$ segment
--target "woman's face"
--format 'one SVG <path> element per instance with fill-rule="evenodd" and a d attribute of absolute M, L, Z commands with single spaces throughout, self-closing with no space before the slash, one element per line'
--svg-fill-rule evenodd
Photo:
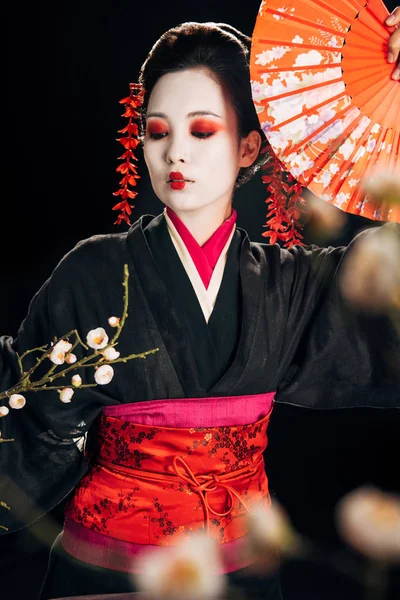
<path fill-rule="evenodd" d="M 164 75 L 159 79 L 150 96 L 147 113 L 146 132 L 144 143 L 144 155 L 154 191 L 160 200 L 178 214 L 203 208 L 216 203 L 221 210 L 226 206 L 228 216 L 235 182 L 242 162 L 241 158 L 243 141 L 239 138 L 236 112 L 226 97 L 220 85 L 203 70 L 191 69 Z"/>

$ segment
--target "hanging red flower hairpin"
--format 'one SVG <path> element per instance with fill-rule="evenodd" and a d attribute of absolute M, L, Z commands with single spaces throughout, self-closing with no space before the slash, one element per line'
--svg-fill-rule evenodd
<path fill-rule="evenodd" d="M 120 197 L 120 201 L 111 208 L 120 212 L 114 224 L 119 225 L 124 221 L 131 226 L 130 216 L 134 207 L 131 201 L 137 196 L 137 192 L 132 190 L 131 187 L 136 187 L 137 181 L 140 177 L 138 173 L 137 166 L 133 162 L 138 160 L 134 153 L 137 147 L 140 143 L 139 136 L 139 128 L 137 122 L 140 116 L 140 108 L 143 103 L 144 90 L 141 84 L 130 83 L 130 94 L 118 102 L 125 105 L 125 111 L 122 116 L 128 118 L 128 122 L 127 126 L 117 132 L 124 135 L 116 140 L 121 143 L 125 150 L 122 155 L 117 158 L 123 161 L 115 170 L 123 175 L 120 181 L 120 189 L 112 194 Z"/>
<path fill-rule="evenodd" d="M 268 237 L 270 245 L 278 242 L 282 242 L 284 247 L 290 248 L 294 245 L 298 245 L 305 246 L 301 232 L 302 226 L 299 220 L 303 211 L 302 206 L 305 202 L 301 195 L 304 188 L 284 167 L 277 157 L 268 146 L 262 152 L 270 152 L 270 158 L 262 168 L 262 180 L 266 185 L 269 196 L 266 200 L 268 207 L 267 220 L 265 225 L 266 231 L 261 234 L 264 237 Z"/>

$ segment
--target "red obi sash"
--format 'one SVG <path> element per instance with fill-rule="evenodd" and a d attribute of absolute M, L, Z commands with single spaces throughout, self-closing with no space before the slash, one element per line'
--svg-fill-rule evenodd
<path fill-rule="evenodd" d="M 270 418 L 274 393 L 254 396 L 242 397 L 168 400 L 168 411 L 175 406 L 174 416 L 170 415 L 167 420 L 174 425 L 182 422 L 184 426 L 149 425 L 148 405 L 155 405 L 159 411 L 161 401 L 147 402 L 108 408 L 100 418 L 98 433 L 98 454 L 88 474 L 82 479 L 65 511 L 66 519 L 63 535 L 63 544 L 66 550 L 78 558 L 119 570 L 129 570 L 127 560 L 112 560 L 108 552 L 107 564 L 93 552 L 93 547 L 101 543 L 101 538 L 111 538 L 127 549 L 130 559 L 145 548 L 176 545 L 183 538 L 206 527 L 210 536 L 227 546 L 246 535 L 246 511 L 255 506 L 269 503 L 268 482 L 262 457 L 267 445 L 267 428 Z M 249 410 L 249 402 L 253 400 L 253 411 L 258 412 L 257 419 L 248 424 L 237 412 L 230 420 L 225 413 L 223 426 L 216 412 L 226 411 L 227 401 L 232 400 L 237 409 L 240 401 Z M 219 405 L 214 412 L 214 426 L 188 426 L 189 421 L 196 424 L 195 414 L 188 411 L 192 401 L 198 409 L 203 403 L 201 412 L 203 421 L 205 413 L 211 419 L 213 405 Z M 257 402 L 264 405 L 261 416 Z M 142 420 L 137 413 L 142 406 Z M 231 420 L 236 424 L 225 424 Z"/>

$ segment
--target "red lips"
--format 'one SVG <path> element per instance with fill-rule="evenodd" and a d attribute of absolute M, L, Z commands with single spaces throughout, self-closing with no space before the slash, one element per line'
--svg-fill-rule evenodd
<path fill-rule="evenodd" d="M 185 179 L 183 174 L 179 172 L 171 172 L 169 175 L 169 180 L 168 182 L 173 190 L 180 190 L 184 189 L 187 182 Z"/>
<path fill-rule="evenodd" d="M 169 174 L 169 178 L 171 181 L 176 180 L 183 180 L 185 179 L 182 173 L 180 172 L 172 172 Z"/>

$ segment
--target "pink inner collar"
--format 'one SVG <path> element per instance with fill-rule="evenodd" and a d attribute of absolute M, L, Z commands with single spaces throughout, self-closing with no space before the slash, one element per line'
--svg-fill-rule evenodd
<path fill-rule="evenodd" d="M 194 263 L 206 289 L 208 288 L 212 274 L 223 249 L 227 242 L 237 219 L 237 212 L 233 209 L 230 217 L 224 221 L 203 246 L 200 246 L 186 226 L 171 209 L 167 206 L 166 211 L 168 215 L 185 245 Z"/>

